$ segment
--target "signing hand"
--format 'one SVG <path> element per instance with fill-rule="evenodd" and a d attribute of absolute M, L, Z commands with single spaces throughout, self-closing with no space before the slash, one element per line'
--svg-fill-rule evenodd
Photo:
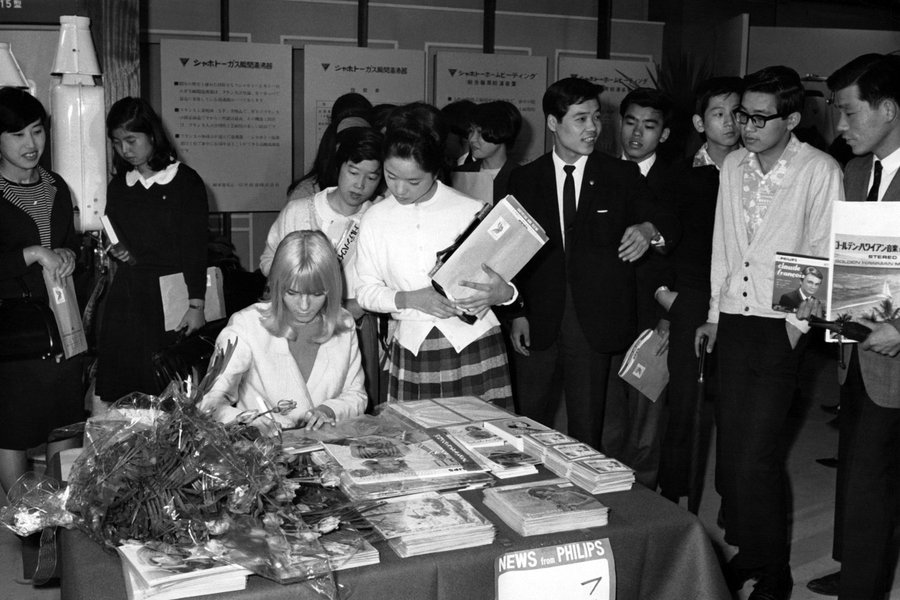
<path fill-rule="evenodd" d="M 122 244 L 115 244 L 110 246 L 107 250 L 108 254 L 117 260 L 128 263 L 132 261 L 132 256 L 128 249 Z"/>
<path fill-rule="evenodd" d="M 476 290 L 473 294 L 457 301 L 457 306 L 465 312 L 482 317 L 490 307 L 499 304 L 509 301 L 513 296 L 513 288 L 498 274 L 486 264 L 482 264 L 482 269 L 488 276 L 489 280 L 486 284 L 470 281 L 461 281 L 459 285 Z"/>
<path fill-rule="evenodd" d="M 417 290 L 397 293 L 395 302 L 398 308 L 403 309 L 411 308 L 441 318 L 448 318 L 461 314 L 461 310 L 452 302 L 441 295 L 431 287 L 427 287 Z"/>
<path fill-rule="evenodd" d="M 708 340 L 706 352 L 711 353 L 715 345 L 717 333 L 717 323 L 713 323 L 707 322 L 696 329 L 694 344 L 695 352 L 695 356 L 700 357 L 701 338 L 705 335 Z"/>
<path fill-rule="evenodd" d="M 624 233 L 618 251 L 618 255 L 620 259 L 626 262 L 633 262 L 640 258 L 647 251 L 656 232 L 654 227 L 650 222 L 645 222 L 640 224 L 629 226 Z"/>
<path fill-rule="evenodd" d="M 857 319 L 858 322 L 872 329 L 872 333 L 868 336 L 866 340 L 860 343 L 860 349 L 875 352 L 884 356 L 895 357 L 900 353 L 900 333 L 891 323 L 883 322 L 876 322 L 865 319 Z"/>
<path fill-rule="evenodd" d="M 336 416 L 332 408 L 325 405 L 318 405 L 312 410 L 306 413 L 301 421 L 305 422 L 304 428 L 307 430 L 319 430 L 323 425 L 327 424 L 333 427 L 336 423 Z"/>
<path fill-rule="evenodd" d="M 530 326 L 526 317 L 518 317 L 512 320 L 510 328 L 510 336 L 512 345 L 515 351 L 524 356 L 529 356 L 530 338 Z"/>

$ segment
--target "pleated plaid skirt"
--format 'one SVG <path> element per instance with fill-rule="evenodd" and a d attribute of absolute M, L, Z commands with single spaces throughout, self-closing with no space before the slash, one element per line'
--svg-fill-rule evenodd
<path fill-rule="evenodd" d="M 403 401 L 460 396 L 476 396 L 505 408 L 512 409 L 513 403 L 506 346 L 499 327 L 494 327 L 458 353 L 437 328 L 433 328 L 424 341 L 417 356 L 393 340 L 389 349 L 388 380 L 388 401 Z"/>

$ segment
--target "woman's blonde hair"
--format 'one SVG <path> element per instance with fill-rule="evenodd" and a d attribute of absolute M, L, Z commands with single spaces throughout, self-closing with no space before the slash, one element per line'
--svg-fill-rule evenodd
<path fill-rule="evenodd" d="M 343 286 L 340 264 L 328 238 L 321 231 L 304 230 L 292 232 L 283 239 L 276 250 L 268 279 L 268 285 L 264 299 L 270 302 L 269 308 L 263 312 L 262 324 L 272 335 L 293 339 L 294 333 L 290 326 L 291 316 L 284 303 L 283 296 L 289 289 L 309 294 L 326 294 L 326 300 L 320 312 L 322 319 L 322 332 L 314 341 L 323 343 L 336 334 L 352 328 L 352 319 L 345 315 L 341 305 Z"/>

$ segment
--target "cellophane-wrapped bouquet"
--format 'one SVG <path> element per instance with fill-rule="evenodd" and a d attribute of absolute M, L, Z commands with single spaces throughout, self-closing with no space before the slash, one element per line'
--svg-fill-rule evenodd
<path fill-rule="evenodd" d="M 41 491 L 38 510 L 24 505 L 17 507 L 22 514 L 46 513 L 43 507 L 58 508 L 62 497 L 65 518 L 44 519 L 43 525 L 75 525 L 104 547 L 111 549 L 126 541 L 149 542 L 180 548 L 192 548 L 281 583 L 305 582 L 317 597 L 334 599 L 337 595 L 327 556 L 320 543 L 321 527 L 309 528 L 294 501 L 299 482 L 287 477 L 298 457 L 282 454 L 280 438 L 263 435 L 252 423 L 257 414 L 223 425 L 195 408 L 229 355 L 217 355 L 206 379 L 193 389 L 181 382 L 173 382 L 160 397 L 134 393 L 118 401 L 105 416 L 90 419 L 85 429 L 85 447 L 69 474 L 67 490 L 56 495 Z"/>

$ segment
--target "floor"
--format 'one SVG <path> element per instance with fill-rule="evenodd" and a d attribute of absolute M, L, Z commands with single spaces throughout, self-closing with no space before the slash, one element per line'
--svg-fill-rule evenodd
<path fill-rule="evenodd" d="M 796 430 L 796 437 L 790 451 L 788 468 L 793 492 L 794 514 L 792 534 L 792 565 L 795 582 L 792 600 L 821 600 L 825 598 L 808 591 L 805 586 L 808 580 L 832 572 L 837 566 L 830 557 L 835 471 L 817 464 L 814 459 L 833 455 L 836 450 L 837 431 L 827 424 L 832 416 L 820 410 L 820 404 L 835 404 L 837 395 L 834 362 L 829 348 L 814 347 L 807 355 L 801 380 L 806 382 L 792 411 L 792 422 Z M 11 600 L 59 600 L 59 588 L 38 589 L 15 582 L 23 576 L 17 539 L 4 528 L 0 530 L 0 598 Z M 730 557 L 735 550 L 726 545 L 715 522 L 719 502 L 712 483 L 712 454 L 706 477 L 706 491 L 701 504 L 700 517 L 711 538 L 724 557 Z M 737 596 L 737 600 L 745 600 L 753 587 L 749 582 Z M 900 600 L 900 582 L 895 584 L 889 599 Z"/>

